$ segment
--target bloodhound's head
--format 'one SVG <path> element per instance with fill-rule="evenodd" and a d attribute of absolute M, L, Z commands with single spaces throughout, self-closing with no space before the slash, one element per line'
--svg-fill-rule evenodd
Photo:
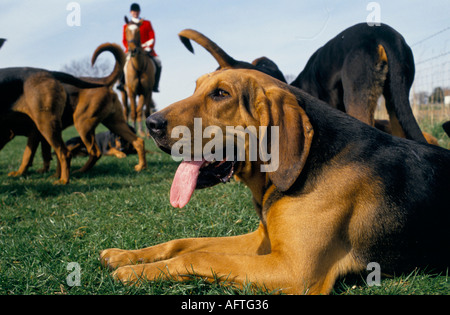
<path fill-rule="evenodd" d="M 257 71 L 246 69 L 224 69 L 205 75 L 198 79 L 195 91 L 192 96 L 173 104 L 147 118 L 147 127 L 158 146 L 166 152 L 183 159 L 175 175 L 171 190 L 171 204 L 176 207 L 182 207 L 187 204 L 195 188 L 209 187 L 221 182 L 226 182 L 234 173 L 250 187 L 255 198 L 261 197 L 264 189 L 270 180 L 280 191 L 287 191 L 298 177 L 306 161 L 313 136 L 313 129 L 305 112 L 287 86 L 278 80 Z"/>

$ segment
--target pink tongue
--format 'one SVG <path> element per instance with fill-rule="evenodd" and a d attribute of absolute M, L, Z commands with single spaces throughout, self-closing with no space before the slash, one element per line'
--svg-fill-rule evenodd
<path fill-rule="evenodd" d="M 204 161 L 183 161 L 179 166 L 177 170 L 171 187 L 170 196 L 170 202 L 173 207 L 177 207 L 182 208 L 188 203 L 195 189 L 200 169 Z"/>

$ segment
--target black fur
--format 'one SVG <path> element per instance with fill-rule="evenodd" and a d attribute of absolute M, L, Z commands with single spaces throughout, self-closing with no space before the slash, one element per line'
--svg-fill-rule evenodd
<path fill-rule="evenodd" d="M 444 122 L 443 127 L 444 131 L 446 132 L 449 137 L 450 137 L 450 121 L 449 121 L 445 123 Z"/>
<path fill-rule="evenodd" d="M 304 108 L 315 132 L 307 163 L 300 176 L 290 193 L 301 193 L 305 182 L 314 182 L 313 177 L 320 173 L 320 168 L 337 155 L 343 156 L 338 161 L 344 165 L 348 163 L 362 163 L 372 175 L 374 183 L 380 183 L 383 188 L 383 195 L 379 197 L 382 202 L 372 224 L 372 236 L 368 250 L 358 253 L 360 259 L 366 262 L 377 262 L 386 269 L 382 271 L 387 273 L 412 271 L 415 267 L 443 270 L 450 266 L 450 234 L 448 226 L 450 219 L 450 151 L 442 148 L 392 136 L 369 126 L 337 110 L 297 89 L 292 88 L 292 92 L 296 95 L 300 105 Z"/>

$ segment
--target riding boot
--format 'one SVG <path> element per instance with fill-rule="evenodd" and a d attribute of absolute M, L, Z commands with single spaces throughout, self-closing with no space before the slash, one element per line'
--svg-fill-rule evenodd
<path fill-rule="evenodd" d="M 153 88 L 153 92 L 159 93 L 159 82 L 160 80 L 162 67 L 158 65 L 155 63 L 156 66 L 155 81 Z"/>

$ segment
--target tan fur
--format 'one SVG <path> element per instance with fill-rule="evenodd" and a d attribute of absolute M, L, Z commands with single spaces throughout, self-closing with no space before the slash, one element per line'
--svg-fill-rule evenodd
<path fill-rule="evenodd" d="M 58 163 L 57 173 L 59 180 L 55 183 L 66 184 L 69 182 L 69 172 L 71 156 L 64 143 L 61 135 L 62 129 L 62 124 L 61 120 L 66 100 L 66 94 L 61 83 L 46 72 L 42 72 L 31 75 L 24 83 L 24 90 L 23 94 L 13 107 L 11 112 L 24 113 L 27 117 L 12 115 L 14 121 L 8 121 L 9 124 L 14 125 L 15 120 L 18 124 L 25 123 L 27 129 L 24 133 L 28 136 L 27 146 L 24 153 L 23 161 L 18 171 L 9 173 L 8 176 L 19 176 L 27 169 L 30 159 L 33 155 L 42 136 L 55 151 Z M 44 165 L 44 170 L 49 166 Z M 46 149 L 50 150 L 47 144 Z M 49 154 L 45 155 L 50 158 Z"/>

